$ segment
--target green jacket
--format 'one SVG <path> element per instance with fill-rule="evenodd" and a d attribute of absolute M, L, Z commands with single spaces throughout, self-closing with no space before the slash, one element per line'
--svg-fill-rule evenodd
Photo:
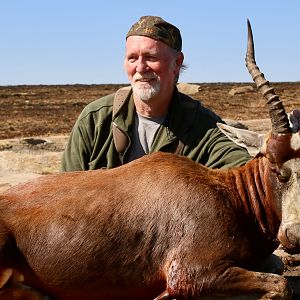
<path fill-rule="evenodd" d="M 175 152 L 180 139 L 183 146 L 180 154 L 188 157 L 195 161 L 212 168 L 229 168 L 235 166 L 239 166 L 247 162 L 251 158 L 247 151 L 235 144 L 222 134 L 215 124 L 222 121 L 218 116 L 208 109 L 204 107 L 197 101 L 180 92 L 175 87 L 172 102 L 165 123 L 161 125 L 153 140 L 151 152 L 161 151 L 168 152 Z M 130 93 L 120 111 L 113 120 L 117 127 L 126 134 L 129 140 L 129 145 L 125 151 L 123 157 L 120 157 L 115 148 L 113 140 L 112 129 L 112 113 L 114 94 L 109 95 L 94 101 L 87 105 L 80 115 L 72 131 L 67 145 L 62 157 L 62 163 L 61 167 L 62 171 L 89 170 L 103 168 L 113 168 L 121 165 L 127 162 L 126 158 L 130 144 L 133 128 L 135 109 L 133 101 L 132 93 Z"/>

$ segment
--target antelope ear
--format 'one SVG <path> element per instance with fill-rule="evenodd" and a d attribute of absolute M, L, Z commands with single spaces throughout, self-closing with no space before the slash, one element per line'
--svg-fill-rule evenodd
<path fill-rule="evenodd" d="M 231 126 L 220 123 L 217 123 L 218 128 L 220 129 L 222 133 L 228 137 L 231 140 L 238 145 L 244 148 L 246 148 L 250 155 L 254 157 L 255 156 L 259 153 L 263 153 L 263 155 L 265 151 L 264 148 L 265 135 L 263 134 L 259 134 L 255 132 L 243 129 L 236 128 Z"/>

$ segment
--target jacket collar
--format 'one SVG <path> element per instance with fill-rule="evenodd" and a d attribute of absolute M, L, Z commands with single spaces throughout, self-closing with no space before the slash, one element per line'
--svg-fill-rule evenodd
<path fill-rule="evenodd" d="M 186 95 L 179 92 L 175 85 L 174 89 L 172 101 L 170 105 L 169 111 L 164 125 L 160 127 L 160 128 L 154 140 L 152 147 L 152 152 L 157 151 L 169 144 L 179 140 L 184 143 L 193 124 L 197 112 L 197 108 L 201 103 L 191 98 Z"/>
<path fill-rule="evenodd" d="M 197 108 L 200 104 L 200 102 L 193 99 L 186 95 L 179 92 L 176 86 L 174 88 L 172 99 L 166 119 L 163 125 L 159 129 L 154 139 L 151 152 L 158 151 L 170 144 L 171 144 L 179 140 L 184 143 L 193 124 L 197 112 Z M 135 108 L 131 89 L 115 117 L 114 115 L 113 121 L 116 125 L 128 138 L 128 146 L 131 144 L 131 135 L 134 123 L 135 115 Z"/>

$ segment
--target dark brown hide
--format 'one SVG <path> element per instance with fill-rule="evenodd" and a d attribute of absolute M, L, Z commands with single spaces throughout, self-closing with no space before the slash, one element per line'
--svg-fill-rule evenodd
<path fill-rule="evenodd" d="M 266 152 L 267 152 L 267 157 L 272 164 L 277 167 L 281 167 L 283 163 L 291 159 L 296 157 L 296 153 L 295 152 L 291 147 L 291 141 L 292 135 L 291 133 L 289 134 L 271 134 L 268 140 Z"/>

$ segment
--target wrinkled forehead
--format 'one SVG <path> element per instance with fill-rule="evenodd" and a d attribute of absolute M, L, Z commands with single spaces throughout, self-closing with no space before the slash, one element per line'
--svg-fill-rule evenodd
<path fill-rule="evenodd" d="M 300 132 L 295 133 L 285 134 L 271 134 L 267 142 L 266 148 L 267 156 L 270 161 L 280 165 L 287 161 L 292 159 L 296 159 L 300 158 Z"/>
<path fill-rule="evenodd" d="M 169 46 L 162 42 L 148 37 L 142 36 L 131 36 L 127 38 L 126 43 L 126 55 L 130 55 L 132 53 L 150 54 L 161 55 L 168 55 L 171 53 L 171 49 Z"/>
<path fill-rule="evenodd" d="M 293 163 L 294 167 L 294 171 L 299 172 L 300 170 L 300 132 L 293 134 L 291 140 L 291 148 L 294 152 L 293 158 L 291 158 L 290 162 Z"/>

